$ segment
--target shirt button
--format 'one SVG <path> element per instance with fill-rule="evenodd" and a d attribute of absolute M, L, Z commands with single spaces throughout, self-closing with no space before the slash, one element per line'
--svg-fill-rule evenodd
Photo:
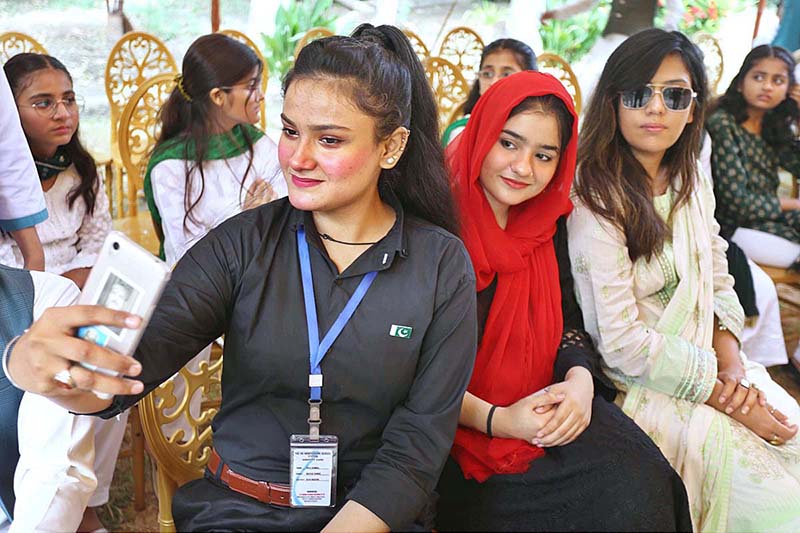
<path fill-rule="evenodd" d="M 336 278 L 335 283 L 337 286 L 341 286 L 342 285 L 342 281 L 344 281 L 341 279 L 337 279 Z"/>

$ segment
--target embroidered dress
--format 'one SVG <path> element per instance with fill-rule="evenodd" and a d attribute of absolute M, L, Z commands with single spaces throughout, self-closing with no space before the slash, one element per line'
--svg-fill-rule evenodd
<path fill-rule="evenodd" d="M 569 247 L 577 294 L 587 328 L 602 356 L 605 370 L 622 392 L 617 400 L 626 412 L 655 442 L 685 482 L 695 531 L 800 531 L 800 440 L 796 436 L 783 446 L 774 447 L 725 414 L 704 404 L 711 394 L 717 373 L 717 362 L 712 347 L 714 314 L 722 325 L 739 338 L 744 316 L 735 294 L 725 260 L 725 245 L 713 216 L 714 199 L 710 184 L 704 176 L 690 202 L 673 213 L 673 238 L 654 259 L 630 262 L 624 234 L 577 202 L 568 223 Z M 789 416 L 789 423 L 800 423 L 800 407 L 783 389 L 772 381 L 764 368 L 741 355 L 749 379 L 765 392 L 770 403 Z M 672 202 L 672 192 L 655 199 L 657 211 L 666 218 Z"/>
<path fill-rule="evenodd" d="M 209 141 L 206 159 L 203 165 L 204 187 L 200 186 L 199 171 L 195 169 L 190 173 L 190 187 L 192 203 L 196 203 L 192 210 L 193 220 L 187 218 L 185 227 L 184 220 L 187 210 L 185 199 L 187 169 L 191 166 L 195 151 L 194 142 L 167 141 L 150 159 L 144 181 L 144 188 L 146 200 L 156 226 L 160 226 L 163 232 L 160 255 L 171 266 L 198 240 L 223 221 L 241 212 L 250 186 L 258 179 L 266 181 L 272 186 L 274 198 L 286 197 L 287 189 L 278 162 L 276 145 L 260 130 L 250 125 L 237 125 L 232 131 L 212 136 Z M 250 157 L 245 140 L 246 134 L 253 144 L 252 166 L 247 173 Z"/>
<path fill-rule="evenodd" d="M 112 228 L 105 187 L 98 181 L 94 211 L 90 214 L 82 197 L 78 197 L 70 208 L 68 197 L 71 191 L 80 184 L 80 178 L 73 164 L 57 174 L 56 182 L 45 194 L 46 204 L 50 217 L 35 226 L 45 253 L 45 271 L 60 275 L 71 270 L 79 268 L 92 267 L 95 263 L 103 242 Z M 16 243 L 9 234 L 0 236 L 0 264 L 19 268 L 23 267 L 23 257 Z M 42 189 L 38 182 L 35 187 Z"/>
<path fill-rule="evenodd" d="M 738 227 L 749 228 L 778 236 L 795 243 L 800 243 L 800 210 L 781 211 L 778 193 L 779 181 L 778 168 L 783 168 L 794 175 L 800 175 L 800 145 L 796 142 L 777 152 L 761 136 L 747 132 L 727 111 L 720 109 L 709 117 L 705 126 L 712 138 L 712 165 L 714 180 L 714 189 L 717 200 L 716 216 L 719 221 L 723 235 L 730 236 Z"/>

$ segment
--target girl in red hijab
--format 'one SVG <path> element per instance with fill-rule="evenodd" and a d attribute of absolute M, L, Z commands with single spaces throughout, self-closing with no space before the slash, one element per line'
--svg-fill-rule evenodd
<path fill-rule="evenodd" d="M 462 220 L 462 236 L 471 257 L 477 280 L 479 347 L 473 375 L 464 399 L 453 449 L 440 480 L 437 530 L 691 530 L 686 494 L 682 482 L 649 438 L 612 403 L 615 392 L 599 371 L 597 355 L 583 327 L 580 310 L 574 298 L 564 219 L 571 210 L 570 191 L 575 169 L 577 142 L 577 118 L 570 95 L 554 77 L 538 72 L 519 72 L 494 84 L 479 100 L 463 133 L 446 149 Z"/>

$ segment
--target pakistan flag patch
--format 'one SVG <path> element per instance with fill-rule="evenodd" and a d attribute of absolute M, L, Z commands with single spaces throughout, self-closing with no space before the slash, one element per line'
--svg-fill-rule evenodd
<path fill-rule="evenodd" d="M 410 339 L 412 335 L 413 328 L 409 326 L 399 325 L 392 324 L 390 330 L 390 336 L 408 339 Z"/>

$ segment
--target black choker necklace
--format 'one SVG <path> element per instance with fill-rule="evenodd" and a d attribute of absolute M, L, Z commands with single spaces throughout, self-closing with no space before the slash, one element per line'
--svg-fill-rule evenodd
<path fill-rule="evenodd" d="M 374 242 L 351 242 L 341 241 L 336 239 L 325 233 L 320 234 L 320 236 L 323 240 L 326 240 L 340 244 L 354 246 L 367 246 L 377 244 L 378 241 Z"/>

